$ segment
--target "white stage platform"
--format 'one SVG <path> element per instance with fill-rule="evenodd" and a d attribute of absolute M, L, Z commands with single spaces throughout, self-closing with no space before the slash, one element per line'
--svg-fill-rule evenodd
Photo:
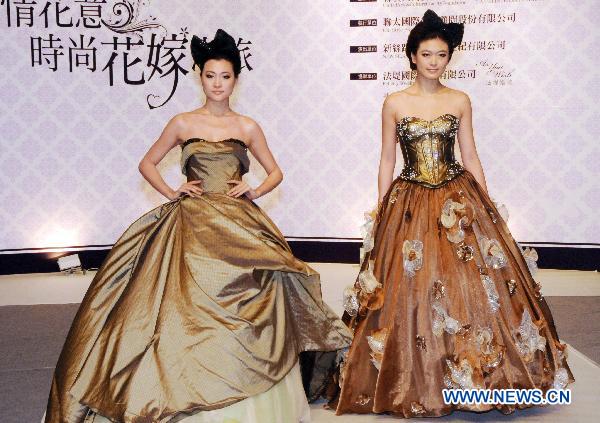
<path fill-rule="evenodd" d="M 518 411 L 511 415 L 505 416 L 498 412 L 480 414 L 464 412 L 457 412 L 451 415 L 436 419 L 422 419 L 418 421 L 442 421 L 455 422 L 459 421 L 548 422 L 589 422 L 598 420 L 597 404 L 600 397 L 600 367 L 581 353 L 571 347 L 569 351 L 569 363 L 576 379 L 576 383 L 570 386 L 572 393 L 572 405 L 537 407 Z M 33 274 L 0 276 L 0 306 L 10 305 L 57 304 L 76 303 L 80 302 L 95 272 L 87 272 L 87 274 L 64 275 L 60 274 Z M 600 296 L 600 274 L 596 272 L 545 270 L 540 270 L 536 276 L 542 287 L 545 296 Z M 342 292 L 345 286 L 352 283 L 358 271 L 358 265 L 314 263 L 310 264 L 321 273 L 324 300 L 338 313 L 342 313 Z M 323 408 L 323 403 L 316 403 L 311 405 L 313 423 L 364 423 L 401 421 L 393 417 L 382 415 L 353 415 L 335 416 L 332 411 Z"/>

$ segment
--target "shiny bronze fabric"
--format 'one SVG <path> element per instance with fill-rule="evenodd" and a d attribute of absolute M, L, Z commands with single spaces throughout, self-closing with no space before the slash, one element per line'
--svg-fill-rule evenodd
<path fill-rule="evenodd" d="M 94 412 L 118 422 L 167 422 L 204 410 L 220 408 L 268 390 L 293 368 L 301 351 L 333 351 L 349 346 L 351 332 L 322 301 L 318 274 L 306 264 L 295 258 L 281 233 L 259 207 L 245 197 L 233 198 L 224 194 L 229 188 L 225 181 L 239 178 L 248 170 L 248 158 L 243 142 L 232 139 L 212 144 L 195 138 L 183 146 L 182 167 L 189 179 L 203 179 L 206 192 L 199 198 L 183 197 L 167 203 L 147 213 L 129 227 L 116 243 L 92 282 L 72 325 L 55 371 L 45 421 L 49 423 L 82 422 L 86 415 Z"/>
<path fill-rule="evenodd" d="M 447 114 L 441 116 L 436 119 L 429 121 L 413 117 L 407 117 L 398 123 L 397 128 L 398 137 L 404 158 L 404 167 L 399 175 L 401 179 L 413 181 L 427 187 L 438 187 L 448 182 L 461 173 L 463 169 L 454 156 L 454 140 L 459 124 L 458 119 L 452 115 Z"/>
<path fill-rule="evenodd" d="M 451 156 L 448 150 L 436 158 L 415 156 L 425 150 L 413 146 L 433 136 L 428 131 L 440 131 L 440 140 L 452 140 L 458 118 L 445 115 L 432 122 L 414 118 L 398 126 L 398 138 L 411 144 L 402 149 L 407 168 L 420 170 L 418 176 L 409 181 L 399 177 L 393 182 L 378 211 L 373 230 L 374 246 L 364 259 L 357 284 L 360 308 L 345 313 L 344 319 L 355 331 L 354 340 L 339 374 L 341 390 L 332 393 L 331 405 L 338 415 L 346 413 L 390 413 L 400 417 L 442 416 L 456 409 L 484 411 L 496 408 L 505 413 L 514 412 L 515 406 L 498 406 L 444 405 L 442 394 L 443 388 L 539 388 L 545 391 L 554 386 L 563 387 L 574 380 L 566 361 L 565 345 L 560 343 L 550 312 L 518 244 L 514 240 L 494 204 L 469 172 L 464 170 L 449 179 L 441 172 Z M 438 174 L 414 162 L 437 163 Z M 371 271 L 379 286 L 364 281 Z M 447 179 L 441 186 L 430 188 L 441 179 Z"/>

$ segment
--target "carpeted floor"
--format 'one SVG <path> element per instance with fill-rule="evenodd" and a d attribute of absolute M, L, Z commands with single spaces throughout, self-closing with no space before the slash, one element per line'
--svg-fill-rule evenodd
<path fill-rule="evenodd" d="M 53 305 L 7 306 L 0 307 L 0 423 L 38 423 L 45 408 L 54 367 L 71 322 L 78 308 L 78 304 L 59 304 Z M 547 297 L 560 337 L 595 362 L 600 364 L 600 297 L 594 296 L 584 297 Z"/>
<path fill-rule="evenodd" d="M 600 365 L 600 297 L 594 296 L 573 296 L 569 297 L 545 297 L 552 312 L 560 338 L 571 345 L 590 359 Z"/>

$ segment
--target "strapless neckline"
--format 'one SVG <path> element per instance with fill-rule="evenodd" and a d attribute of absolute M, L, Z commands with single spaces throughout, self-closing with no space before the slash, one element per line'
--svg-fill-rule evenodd
<path fill-rule="evenodd" d="M 194 142 L 204 142 L 210 144 L 218 144 L 228 142 L 232 142 L 240 144 L 242 146 L 247 149 L 247 144 L 243 141 L 239 139 L 235 138 L 227 138 L 222 140 L 214 141 L 210 141 L 200 137 L 193 137 L 188 139 L 183 143 L 182 144 L 182 148 Z"/>
<path fill-rule="evenodd" d="M 405 116 L 396 124 L 398 125 L 407 120 L 414 119 L 418 121 L 426 122 L 427 123 L 431 123 L 445 117 L 451 117 L 455 119 L 456 121 L 460 121 L 460 119 L 456 116 L 450 113 L 446 113 L 436 117 L 433 119 L 429 120 L 422 118 L 414 116 Z"/>

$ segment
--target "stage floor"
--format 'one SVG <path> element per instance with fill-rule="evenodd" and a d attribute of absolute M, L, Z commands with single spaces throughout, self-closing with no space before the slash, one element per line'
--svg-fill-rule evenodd
<path fill-rule="evenodd" d="M 0 423 L 38 423 L 44 411 L 54 366 L 71 321 L 94 273 L 89 271 L 86 275 L 36 274 L 0 276 Z M 570 386 L 572 393 L 572 405 L 541 407 L 518 411 L 508 417 L 496 412 L 481 414 L 459 412 L 437 419 L 423 419 L 419 421 L 542 421 L 565 422 L 594 421 L 597 417 L 597 401 L 600 396 L 600 335 L 600 274 L 596 272 L 541 270 L 536 276 L 552 310 L 560 337 L 570 345 L 569 362 L 577 382 Z M 357 265 L 312 263 L 313 267 L 321 273 L 324 300 L 339 314 L 342 310 L 342 292 L 345 286 L 354 282 L 358 269 Z M 313 423 L 335 423 L 399 421 L 391 416 L 359 415 L 334 416 L 332 411 L 323 409 L 322 402 L 311 405 Z"/>

